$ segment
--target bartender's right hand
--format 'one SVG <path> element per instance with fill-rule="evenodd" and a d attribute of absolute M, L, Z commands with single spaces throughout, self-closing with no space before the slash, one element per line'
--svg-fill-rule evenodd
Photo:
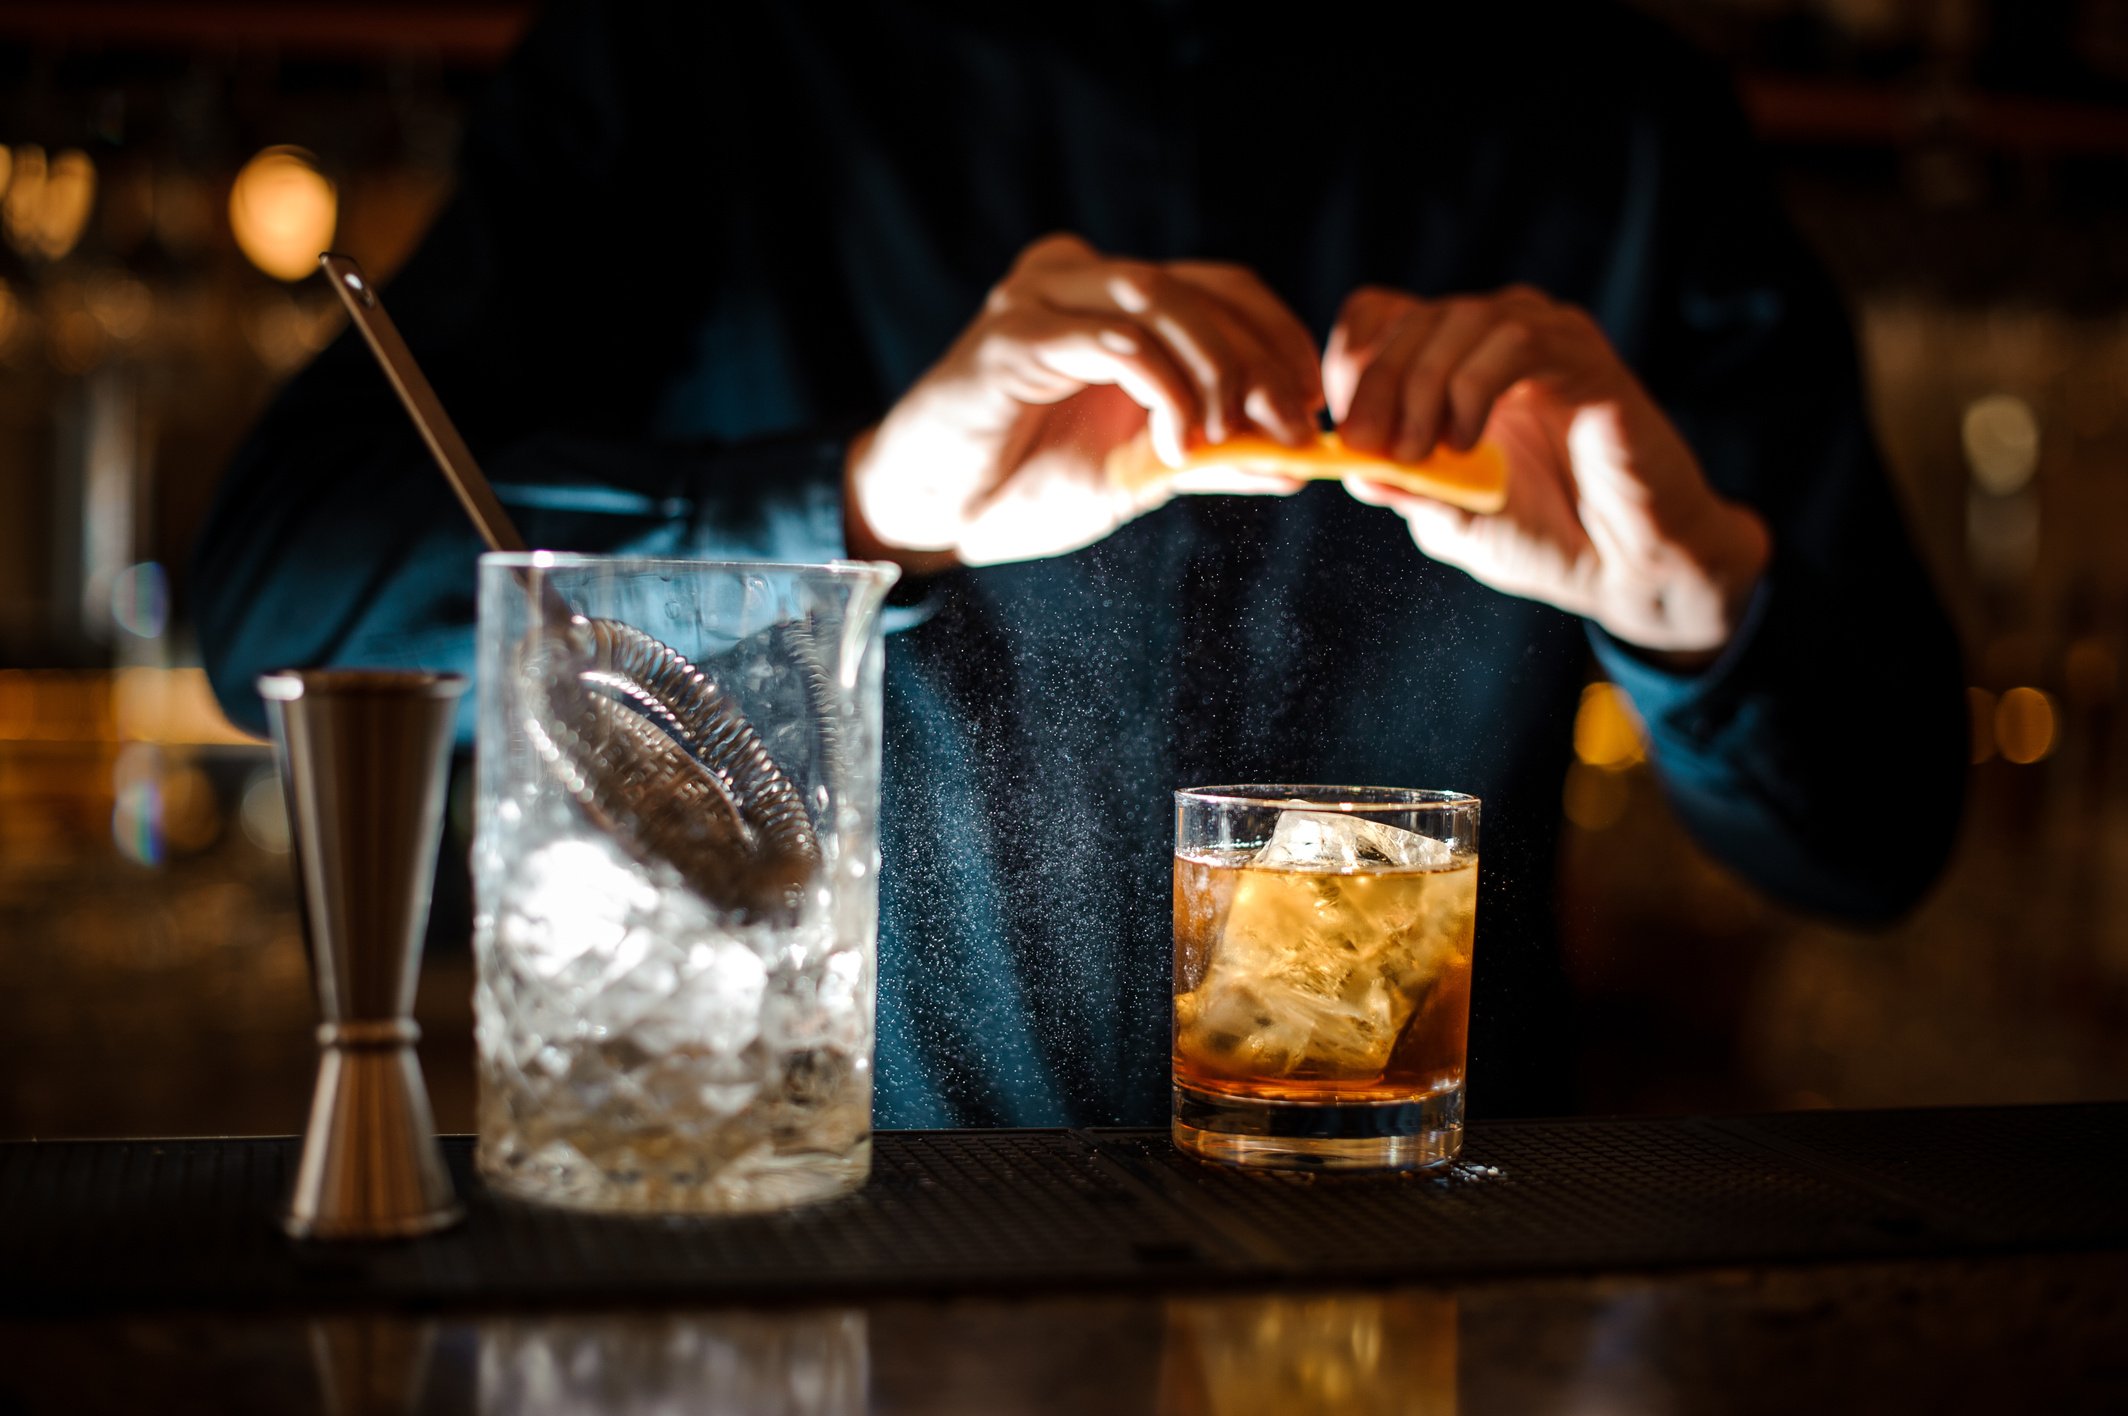
<path fill-rule="evenodd" d="M 1115 447 L 1148 427 L 1155 452 L 1172 467 L 1186 449 L 1250 430 L 1296 445 L 1315 437 L 1315 413 L 1323 404 L 1318 355 L 1304 325 L 1253 273 L 1239 266 L 1201 262 L 1154 263 L 1105 257 L 1074 235 L 1052 235 L 1030 244 L 946 354 L 872 427 L 852 442 L 846 466 L 846 523 L 851 554 L 894 560 L 911 573 L 1056 555 L 1090 544 L 1177 492 L 1289 492 L 1297 485 L 1284 479 L 1224 470 L 1192 472 L 1133 493 L 1110 485 L 1104 460 Z"/>

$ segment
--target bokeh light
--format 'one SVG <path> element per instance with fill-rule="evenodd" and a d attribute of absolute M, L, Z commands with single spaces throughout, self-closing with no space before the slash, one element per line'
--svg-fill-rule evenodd
<path fill-rule="evenodd" d="M 245 303 L 241 322 L 245 338 L 266 368 L 280 375 L 291 371 L 327 344 L 341 325 L 338 303 L 329 296 L 306 303 L 287 290 L 275 289 Z"/>
<path fill-rule="evenodd" d="M 334 185 L 319 171 L 312 156 L 298 147 L 269 147 L 252 158 L 238 173 L 230 194 L 229 218 L 236 241 L 248 259 L 264 273 L 284 281 L 301 280 L 317 269 L 317 255 L 330 247 L 337 222 L 337 195 Z"/>
<path fill-rule="evenodd" d="M 187 763 L 172 766 L 162 774 L 159 784 L 164 838 L 174 853 L 195 854 L 212 846 L 220 834 L 222 819 L 212 784 L 206 773 L 197 766 Z"/>
<path fill-rule="evenodd" d="M 2057 736 L 2057 717 L 2052 699 L 2040 689 L 2017 686 L 2003 693 L 1995 708 L 1994 727 L 1997 744 L 2006 761 L 2027 765 L 2042 760 L 2055 749 Z"/>
<path fill-rule="evenodd" d="M 112 839 L 122 855 L 140 865 L 161 865 L 172 853 L 189 854 L 208 849 L 220 835 L 222 820 L 212 783 L 203 770 L 184 758 L 170 758 L 154 747 L 132 743 L 118 755 L 113 774 Z"/>
<path fill-rule="evenodd" d="M 152 639 L 162 635 L 167 625 L 169 603 L 167 577 L 160 563 L 147 561 L 131 565 L 113 577 L 111 588 L 111 610 L 113 621 L 127 633 L 139 638 Z"/>
<path fill-rule="evenodd" d="M 1966 408 L 1962 425 L 1962 440 L 1973 480 L 1983 490 L 1997 496 L 2008 496 L 2027 486 L 2037 468 L 2041 432 L 2035 414 L 2027 401 L 2012 394 L 1994 394 L 1977 400 Z"/>
<path fill-rule="evenodd" d="M 1592 767 L 1616 771 L 1625 769 L 1644 761 L 1646 753 L 1644 733 L 1637 714 L 1625 694 L 1612 683 L 1596 682 L 1584 687 L 1574 725 L 1574 752 L 1579 761 Z"/>
<path fill-rule="evenodd" d="M 266 769 L 253 774 L 244 789 L 238 811 L 240 825 L 245 836 L 262 851 L 278 855 L 286 854 L 291 850 L 292 838 L 282 787 L 274 770 Z"/>
<path fill-rule="evenodd" d="M 70 252 L 79 240 L 95 203 L 96 176 L 93 161 L 81 150 L 66 149 L 48 159 L 43 147 L 26 144 L 14 151 L 4 197 L 0 199 L 0 220 L 10 244 L 23 255 L 56 261 Z"/>
<path fill-rule="evenodd" d="M 111 338 L 122 343 L 138 339 L 147 331 L 154 313 L 154 299 L 149 287 L 140 279 L 121 275 L 103 275 L 91 281 L 86 292 L 86 305 L 91 315 Z"/>
<path fill-rule="evenodd" d="M 156 749 L 134 742 L 120 751 L 113 766 L 113 802 L 111 824 L 113 842 L 122 856 L 140 865 L 159 865 L 165 857 L 162 816 L 160 757 Z"/>

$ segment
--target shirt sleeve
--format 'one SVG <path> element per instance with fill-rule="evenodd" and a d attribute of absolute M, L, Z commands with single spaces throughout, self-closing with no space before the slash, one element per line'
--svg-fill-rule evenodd
<path fill-rule="evenodd" d="M 1848 322 L 1827 280 L 1786 222 L 1728 91 L 1711 79 L 1645 132 L 1639 235 L 1615 272 L 1606 318 L 1655 396 L 1679 425 L 1718 490 L 1759 510 L 1772 531 L 1773 559 L 1735 636 L 1716 662 L 1695 674 L 1669 673 L 1593 626 L 1589 632 L 1600 665 L 1638 707 L 1666 793 L 1688 829 L 1711 853 L 1778 898 L 1807 909 L 1863 921 L 1888 919 L 1912 905 L 1940 873 L 1956 834 L 1966 779 L 1966 711 L 1957 641 L 1908 535 L 1870 432 Z"/>
<path fill-rule="evenodd" d="M 659 435 L 679 368 L 715 286 L 705 271 L 715 252 L 687 247 L 679 233 L 710 228 L 701 203 L 744 199 L 740 174 L 720 170 L 713 140 L 675 152 L 671 126 L 643 108 L 669 89 L 655 36 L 628 33 L 656 22 L 651 8 L 580 5 L 546 15 L 498 78 L 467 129 L 457 189 L 416 253 L 383 291 L 388 308 L 529 545 L 559 549 L 703 558 L 823 561 L 844 555 L 841 483 L 845 429 L 831 411 L 797 409 L 790 423 L 815 432 L 730 439 Z M 254 732 L 264 723 L 253 680 L 275 667 L 335 665 L 471 670 L 476 537 L 358 336 L 346 330 L 279 394 L 232 462 L 197 543 L 188 587 L 202 658 L 225 711 Z"/>

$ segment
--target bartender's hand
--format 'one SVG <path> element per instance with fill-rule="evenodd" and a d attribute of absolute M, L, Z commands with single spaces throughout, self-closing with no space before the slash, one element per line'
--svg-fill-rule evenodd
<path fill-rule="evenodd" d="M 1296 445 L 1312 437 L 1323 391 L 1313 341 L 1295 316 L 1249 270 L 1196 262 L 1152 263 L 1103 257 L 1077 237 L 1057 234 L 1030 245 L 957 341 L 877 425 L 852 443 L 846 471 L 846 519 L 852 553 L 894 559 L 912 572 L 1055 555 L 1092 543 L 1177 491 L 1288 492 L 1297 484 L 1279 478 L 1225 471 L 1192 473 L 1134 494 L 1110 486 L 1106 454 L 1149 424 L 1155 453 L 1174 466 L 1187 446 L 1218 442 L 1246 428 Z"/>
<path fill-rule="evenodd" d="M 1770 555 L 1769 533 L 1756 513 L 1715 493 L 1689 448 L 1585 312 L 1522 286 L 1492 294 L 1432 301 L 1389 290 L 1363 288 L 1348 299 L 1325 350 L 1324 382 L 1331 410 L 1349 447 L 1413 462 L 1440 443 L 1465 451 L 1484 436 L 1506 453 L 1509 475 L 1506 508 L 1494 515 L 1477 515 L 1375 483 L 1347 482 L 1356 498 L 1398 511 L 1422 552 L 1505 592 L 1544 601 L 1591 619 L 1628 644 L 1667 654 L 1682 668 L 1710 658 L 1728 641 Z"/>

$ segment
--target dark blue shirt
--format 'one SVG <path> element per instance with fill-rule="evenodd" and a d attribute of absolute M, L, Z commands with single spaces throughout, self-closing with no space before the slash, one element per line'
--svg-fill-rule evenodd
<path fill-rule="evenodd" d="M 470 126 L 459 192 L 387 295 L 396 318 L 532 542 L 558 548 L 817 561 L 842 554 L 841 447 L 940 354 L 1029 239 L 1066 228 L 1115 253 L 1247 263 L 1322 337 L 1346 294 L 1369 282 L 1434 296 L 1525 281 L 1587 306 L 1694 447 L 1715 487 L 1766 516 L 1775 558 L 1743 629 L 1711 669 L 1671 675 L 1565 613 L 1496 593 L 1418 554 L 1398 519 L 1318 484 L 1289 499 L 1182 498 L 1078 554 L 940 576 L 911 588 L 888 648 L 878 1075 L 881 1125 L 1156 1123 L 1166 1104 L 1172 788 L 1249 779 L 1449 787 L 1485 798 L 1471 1098 L 1481 1115 L 1567 1104 L 1570 1029 L 1551 913 L 1560 788 L 1576 697 L 1593 655 L 1639 706 L 1670 801 L 1708 850 L 1778 898 L 1832 915 L 1879 919 L 1910 905 L 1941 867 L 1963 783 L 1963 706 L 1955 644 L 1908 543 L 1869 437 L 1843 312 L 1779 212 L 1722 82 L 1652 25 L 1599 4 L 1291 10 L 1100 1 L 1067 7 L 859 0 L 852 3 L 562 9 L 536 28 Z M 198 551 L 196 614 L 208 670 L 233 717 L 257 726 L 256 673 L 292 663 L 470 666 L 475 540 L 357 341 L 343 336 L 282 393 L 234 464 Z"/>

